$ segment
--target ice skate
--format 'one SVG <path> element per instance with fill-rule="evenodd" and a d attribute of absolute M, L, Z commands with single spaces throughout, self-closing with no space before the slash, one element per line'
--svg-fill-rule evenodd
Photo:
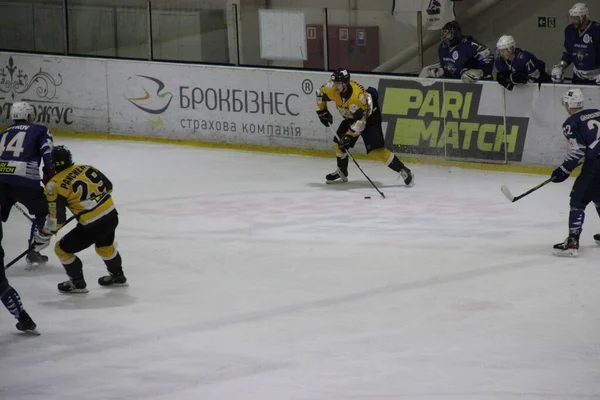
<path fill-rule="evenodd" d="M 578 237 L 574 235 L 569 235 L 564 241 L 553 246 L 554 250 L 554 255 L 561 257 L 577 257 L 578 255 L 579 244 Z"/>
<path fill-rule="evenodd" d="M 71 279 L 64 282 L 58 284 L 57 287 L 60 293 L 68 294 L 81 293 L 88 293 L 87 285 L 84 279 L 76 279 L 75 280 Z"/>
<path fill-rule="evenodd" d="M 127 279 L 122 271 L 121 273 L 112 274 L 105 276 L 100 277 L 98 280 L 98 285 L 106 287 L 124 287 L 128 286 Z"/>
<path fill-rule="evenodd" d="M 38 267 L 43 266 L 47 263 L 48 259 L 48 257 L 37 252 L 33 250 L 31 250 L 27 253 L 26 258 L 27 268 L 34 268 Z"/>
<path fill-rule="evenodd" d="M 37 326 L 25 310 L 20 313 L 16 327 L 19 331 L 35 335 L 40 335 L 39 331 L 36 330 Z"/>
<path fill-rule="evenodd" d="M 414 175 L 411 171 L 411 170 L 406 167 L 402 167 L 404 168 L 399 171 L 400 176 L 403 180 L 406 186 L 410 187 L 414 186 Z"/>
<path fill-rule="evenodd" d="M 338 168 L 337 170 L 331 173 L 326 175 L 326 182 L 327 184 L 338 183 L 343 183 L 348 182 L 347 175 L 348 177 L 348 172 L 347 170 L 343 171 L 342 170 Z"/>

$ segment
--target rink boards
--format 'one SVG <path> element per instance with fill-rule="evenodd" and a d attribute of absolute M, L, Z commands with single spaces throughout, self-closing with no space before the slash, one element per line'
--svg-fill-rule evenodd
<path fill-rule="evenodd" d="M 109 60 L 0 52 L 0 99 L 2 106 L 0 124 L 7 124 L 10 104 L 22 100 L 31 102 L 36 108 L 38 122 L 48 125 L 56 135 L 179 142 L 184 144 L 318 155 L 330 154 L 331 136 L 316 118 L 315 91 L 330 78 L 328 73 L 297 70 L 276 70 L 240 67 L 196 65 L 122 60 Z M 477 84 L 404 77 L 353 74 L 353 78 L 365 86 L 378 88 L 386 143 L 399 154 L 428 163 L 457 163 L 476 167 L 534 171 L 536 167 L 543 169 L 561 162 L 568 145 L 560 130 L 567 115 L 560 101 L 567 85 L 525 85 L 508 92 L 494 81 Z M 600 107 L 600 88 L 581 86 L 588 101 L 586 107 Z M 364 148 L 359 143 L 355 152 L 364 153 Z M 341 120 L 331 105 L 336 123 Z"/>

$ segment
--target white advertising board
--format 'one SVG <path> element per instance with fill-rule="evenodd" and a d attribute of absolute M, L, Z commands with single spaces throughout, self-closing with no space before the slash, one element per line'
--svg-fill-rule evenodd
<path fill-rule="evenodd" d="M 8 124 L 10 104 L 17 101 L 26 101 L 33 105 L 37 114 L 37 121 L 47 125 L 51 128 L 105 132 L 109 130 L 108 108 L 106 84 L 106 63 L 102 61 L 48 56 L 4 53 L 0 53 L 0 124 Z"/>
<path fill-rule="evenodd" d="M 67 57 L 0 53 L 0 124 L 7 124 L 10 104 L 21 99 L 33 103 L 37 112 L 37 121 L 55 129 L 65 129 L 84 132 L 104 132 L 142 136 L 322 150 L 331 150 L 331 134 L 320 123 L 316 115 L 315 92 L 331 75 L 325 72 L 278 70 Z M 386 144 L 398 153 L 455 160 L 518 163 L 525 165 L 550 166 L 560 163 L 566 150 L 566 142 L 561 133 L 561 126 L 567 116 L 561 103 L 562 95 L 569 85 L 524 85 L 507 92 L 494 81 L 477 84 L 403 77 L 354 74 L 353 78 L 366 86 L 378 88 Z M 600 87 L 583 87 L 588 107 L 600 107 Z M 364 154 L 364 147 L 359 143 L 355 150 Z M 340 120 L 332 104 L 335 124 Z"/>

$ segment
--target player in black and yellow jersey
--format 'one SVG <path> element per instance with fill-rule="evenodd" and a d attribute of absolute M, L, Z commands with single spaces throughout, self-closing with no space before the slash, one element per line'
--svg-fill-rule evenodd
<path fill-rule="evenodd" d="M 362 137 L 368 154 L 387 165 L 391 169 L 399 173 L 407 186 L 414 186 L 414 175 L 395 154 L 385 147 L 385 141 L 381 125 L 382 117 L 378 102 L 378 94 L 375 88 L 370 87 L 365 90 L 363 86 L 351 79 L 348 71 L 340 68 L 333 72 L 331 80 L 322 86 L 317 92 L 318 117 L 325 126 L 330 126 L 333 122 L 333 118 L 327 107 L 328 100 L 334 102 L 343 119 L 336 132 L 337 136 L 334 140 L 337 163 L 337 170 L 325 176 L 327 183 L 342 182 L 348 182 L 348 155 L 345 150 L 353 147 L 360 136 Z"/>
<path fill-rule="evenodd" d="M 96 252 L 104 261 L 110 275 L 99 278 L 98 283 L 102 286 L 126 286 L 127 281 L 122 269 L 122 260 L 114 245 L 115 230 L 118 224 L 118 214 L 111 197 L 113 186 L 110 180 L 99 170 L 89 165 L 73 165 L 71 152 L 65 146 L 55 146 L 52 152 L 54 167 L 57 173 L 46 185 L 45 192 L 49 207 L 49 214 L 43 229 L 36 233 L 35 247 L 38 251 L 48 246 L 52 235 L 65 223 L 67 207 L 76 217 L 78 222 L 76 227 L 61 238 L 55 245 L 55 252 L 63 265 L 70 280 L 58 284 L 58 290 L 63 293 L 83 293 L 88 292 L 82 269 L 82 262 L 75 254 L 95 244 Z"/>

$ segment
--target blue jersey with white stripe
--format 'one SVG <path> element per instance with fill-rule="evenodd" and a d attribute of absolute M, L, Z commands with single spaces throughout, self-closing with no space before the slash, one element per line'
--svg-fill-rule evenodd
<path fill-rule="evenodd" d="M 574 73 L 583 79 L 588 80 L 595 80 L 600 78 L 600 23 L 592 21 L 584 30 L 579 30 L 570 25 L 566 27 L 565 32 L 564 49 L 562 59 L 568 65 L 573 63 Z"/>
<path fill-rule="evenodd" d="M 17 122 L 0 133 L 0 182 L 11 185 L 36 187 L 40 187 L 40 163 L 43 159 L 44 167 L 51 167 L 51 154 L 53 146 L 53 140 L 50 131 L 43 125 L 29 123 L 24 121 Z"/>
<path fill-rule="evenodd" d="M 600 110 L 596 109 L 587 109 L 576 113 L 570 116 L 563 125 L 563 132 L 569 143 L 569 149 L 562 165 L 567 171 L 573 171 L 582 159 L 587 158 L 597 158 L 600 154 Z"/>

